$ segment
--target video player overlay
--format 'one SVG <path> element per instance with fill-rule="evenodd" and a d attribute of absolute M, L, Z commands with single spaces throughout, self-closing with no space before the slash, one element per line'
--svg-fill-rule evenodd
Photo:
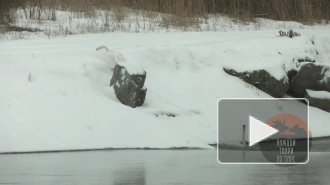
<path fill-rule="evenodd" d="M 274 164 L 280 166 L 290 166 L 300 164 L 306 164 L 309 159 L 309 152 L 311 148 L 311 132 L 308 127 L 308 102 L 304 99 L 221 99 L 218 103 L 218 162 L 222 164 Z"/>

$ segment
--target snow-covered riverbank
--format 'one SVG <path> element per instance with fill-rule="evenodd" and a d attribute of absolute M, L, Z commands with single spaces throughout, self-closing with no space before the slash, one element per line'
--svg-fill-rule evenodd
<path fill-rule="evenodd" d="M 318 63 L 330 65 L 330 46 L 329 25 L 310 29 L 294 30 L 301 33 L 301 36 L 291 39 L 287 37 L 277 37 L 278 29 L 266 29 L 257 31 L 235 32 L 183 32 L 161 33 L 125 33 L 93 34 L 70 36 L 65 38 L 5 41 L 0 41 L 0 152 L 79 149 L 86 148 L 129 148 L 140 147 L 159 148 L 182 147 L 214 148 L 208 145 L 217 141 L 217 99 L 222 98 L 270 98 L 270 96 L 232 76 L 225 73 L 221 67 L 230 64 L 250 69 L 272 66 L 282 63 L 289 64 L 292 58 L 305 55 L 316 59 Z M 147 97 L 144 106 L 133 109 L 119 103 L 109 85 L 112 73 L 106 62 L 107 58 L 104 52 L 94 50 L 104 44 L 111 50 L 122 53 L 127 62 L 140 63 L 147 73 L 146 85 L 148 89 Z M 330 114 L 319 109 L 310 107 L 310 126 L 314 136 L 330 136 Z M 310 43 L 311 38 L 315 44 Z"/>

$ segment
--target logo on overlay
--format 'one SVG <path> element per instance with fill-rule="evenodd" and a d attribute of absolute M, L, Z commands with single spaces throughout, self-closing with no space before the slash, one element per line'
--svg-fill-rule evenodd
<path fill-rule="evenodd" d="M 283 113 L 272 117 L 264 123 L 268 125 L 279 131 L 277 133 L 260 142 L 259 143 L 260 149 L 265 157 L 269 162 L 278 164 L 278 165 L 282 166 L 281 163 L 291 166 L 297 164 L 306 164 L 309 159 L 309 152 L 311 147 L 311 143 L 308 139 L 311 137 L 311 133 L 306 122 L 297 116 L 296 115 Z"/>

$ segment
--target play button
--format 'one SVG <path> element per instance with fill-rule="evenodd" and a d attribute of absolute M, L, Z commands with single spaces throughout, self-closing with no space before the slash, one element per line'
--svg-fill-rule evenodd
<path fill-rule="evenodd" d="M 279 132 L 280 131 L 276 129 L 251 116 L 249 116 L 249 145 L 250 147 L 254 145 Z"/>
<path fill-rule="evenodd" d="M 308 124 L 308 104 L 302 103 L 300 99 L 267 99 L 263 98 L 259 99 L 251 98 L 253 99 L 221 99 L 218 103 L 218 112 L 217 159 L 220 164 L 272 164 L 283 167 L 289 167 L 300 164 L 306 164 L 309 159 L 309 153 L 312 143 L 310 139 L 311 133 Z"/>

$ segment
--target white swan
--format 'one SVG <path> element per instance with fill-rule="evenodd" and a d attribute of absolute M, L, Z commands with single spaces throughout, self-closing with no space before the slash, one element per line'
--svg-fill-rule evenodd
<path fill-rule="evenodd" d="M 125 62 L 125 59 L 121 53 L 110 50 L 105 46 L 101 46 L 97 48 L 96 51 L 98 51 L 96 57 L 102 60 L 103 61 L 112 69 L 116 66 L 115 65 L 119 63 L 120 62 Z"/>

